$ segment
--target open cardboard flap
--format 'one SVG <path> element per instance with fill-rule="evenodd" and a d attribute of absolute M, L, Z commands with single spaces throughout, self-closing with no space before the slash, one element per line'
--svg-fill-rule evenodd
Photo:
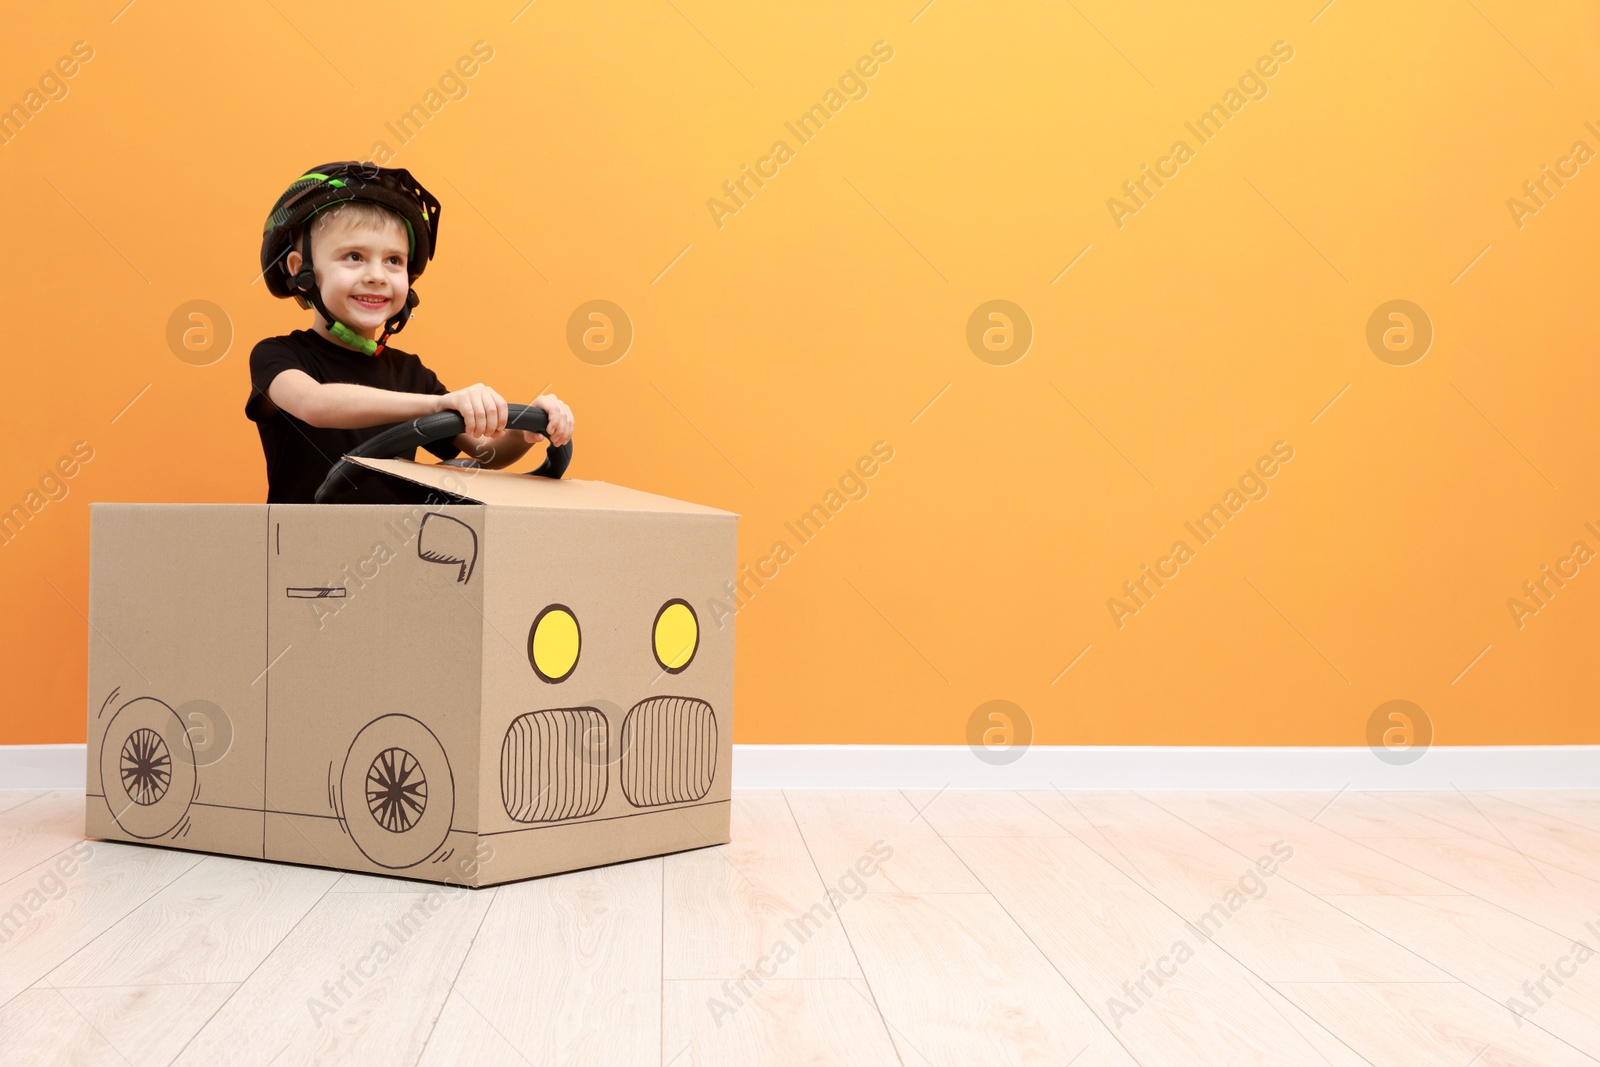
<path fill-rule="evenodd" d="M 544 478 L 510 471 L 428 464 L 402 459 L 379 459 L 350 457 L 351 462 L 384 475 L 429 488 L 467 502 L 525 508 L 570 509 L 737 516 L 738 514 L 594 480 Z"/>

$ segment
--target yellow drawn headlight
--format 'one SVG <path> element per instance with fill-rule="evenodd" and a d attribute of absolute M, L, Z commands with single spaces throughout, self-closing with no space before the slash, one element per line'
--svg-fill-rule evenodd
<path fill-rule="evenodd" d="M 528 642 L 528 654 L 530 662 L 541 679 L 551 683 L 561 682 L 571 674 L 579 658 L 581 639 L 578 623 L 570 608 L 560 604 L 552 604 L 543 609 L 536 618 L 530 630 Z"/>
<path fill-rule="evenodd" d="M 665 603 L 656 616 L 654 624 L 653 646 L 655 657 L 664 670 L 670 673 L 678 673 L 685 669 L 694 657 L 698 646 L 698 618 L 686 600 L 675 598 Z"/>

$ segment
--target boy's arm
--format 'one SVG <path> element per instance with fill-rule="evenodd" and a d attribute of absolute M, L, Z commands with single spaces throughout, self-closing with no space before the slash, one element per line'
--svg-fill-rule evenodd
<path fill-rule="evenodd" d="M 504 429 L 508 413 L 505 400 L 494 390 L 479 383 L 444 395 L 389 390 L 349 383 L 319 383 L 304 371 L 289 368 L 275 375 L 266 394 L 271 404 L 308 424 L 320 428 L 359 429 L 405 421 L 447 409 L 461 412 L 468 432 L 458 436 L 458 442 L 468 439 L 491 440 L 488 435 Z"/>
<path fill-rule="evenodd" d="M 444 398 L 434 395 L 400 392 L 348 383 L 319 383 L 303 371 L 287 368 L 275 376 L 267 390 L 267 398 L 273 406 L 312 426 L 321 428 L 358 429 L 405 421 L 438 411 Z"/>
<path fill-rule="evenodd" d="M 495 390 L 480 383 L 446 394 L 410 393 L 348 383 L 320 383 L 299 369 L 284 369 L 272 379 L 266 398 L 271 404 L 310 425 L 322 428 L 359 429 L 405 421 L 444 410 L 460 411 L 467 428 L 452 441 L 459 450 L 491 468 L 505 467 L 520 459 L 540 436 L 506 430 L 507 402 Z M 535 403 L 549 413 L 550 436 L 558 446 L 571 438 L 572 424 L 571 410 L 552 394 L 539 397 Z"/>

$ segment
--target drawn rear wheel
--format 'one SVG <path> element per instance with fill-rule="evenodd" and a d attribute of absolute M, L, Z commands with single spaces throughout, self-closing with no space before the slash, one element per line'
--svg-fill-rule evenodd
<path fill-rule="evenodd" d="M 165 836 L 181 823 L 196 792 L 196 762 L 185 725 L 170 706 L 155 698 L 140 697 L 123 704 L 109 722 L 100 747 L 101 789 L 118 826 L 131 836 L 147 840 Z"/>

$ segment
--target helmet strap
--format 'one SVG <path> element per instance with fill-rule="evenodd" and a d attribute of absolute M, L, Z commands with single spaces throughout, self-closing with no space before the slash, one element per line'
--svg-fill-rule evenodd
<path fill-rule="evenodd" d="M 315 279 L 311 253 L 310 225 L 308 221 L 303 238 L 301 268 L 292 278 L 290 284 L 308 299 L 321 317 L 328 325 L 328 333 L 340 342 L 369 356 L 376 356 L 382 353 L 390 336 L 404 328 L 410 317 L 412 309 L 419 301 L 414 289 L 408 290 L 407 297 L 399 312 L 387 320 L 383 334 L 375 341 L 354 330 L 333 316 L 326 307 Z"/>

